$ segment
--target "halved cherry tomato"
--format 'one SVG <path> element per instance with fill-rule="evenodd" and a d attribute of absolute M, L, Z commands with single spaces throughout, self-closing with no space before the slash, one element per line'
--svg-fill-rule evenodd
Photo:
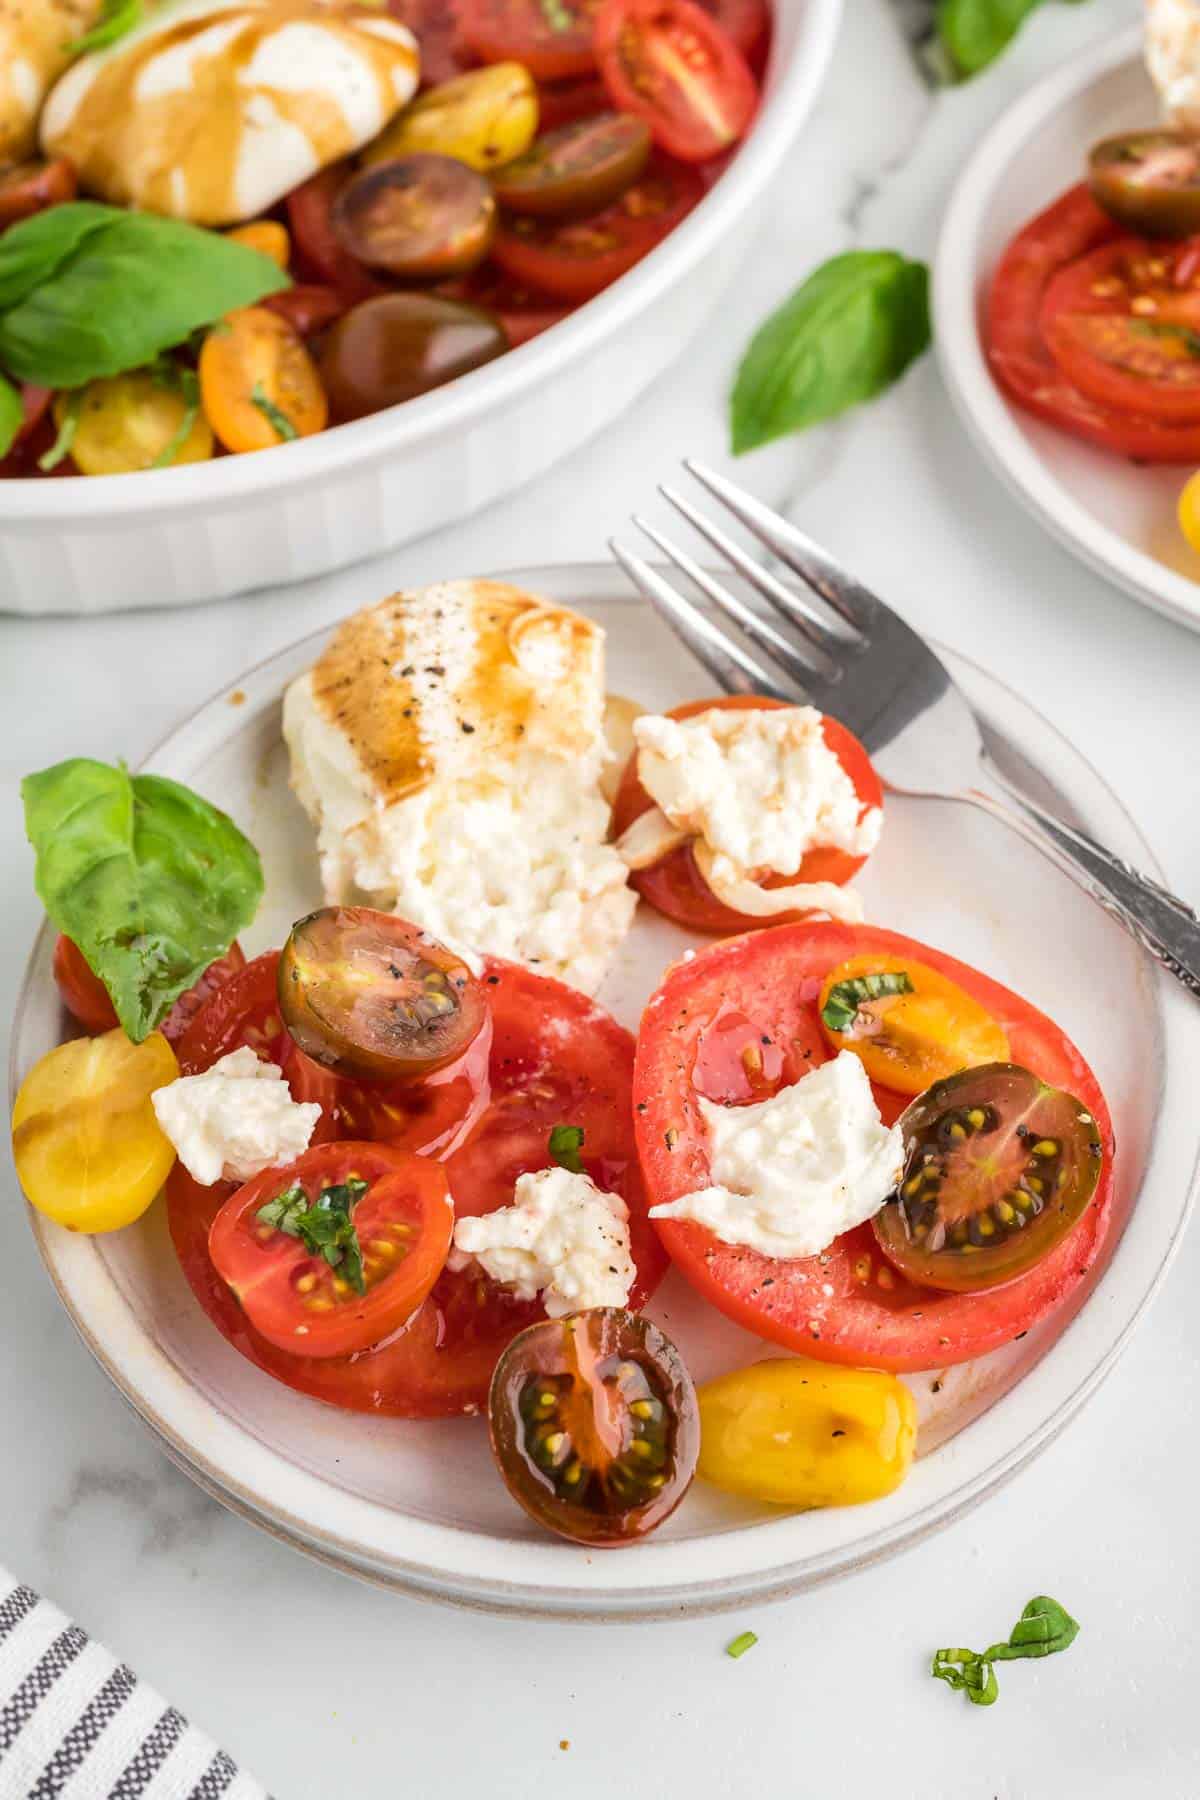
<path fill-rule="evenodd" d="M 509 346 L 500 322 L 482 309 L 433 294 L 394 293 L 361 303 L 333 324 L 320 349 L 320 371 L 336 420 L 356 419 L 416 397 L 494 359 Z"/>
<path fill-rule="evenodd" d="M 228 230 L 223 234 L 231 240 L 266 256 L 284 270 L 288 269 L 291 253 L 290 237 L 286 227 L 279 221 L 267 218 L 252 221 Z"/>
<path fill-rule="evenodd" d="M 1107 214 L 1130 232 L 1151 237 L 1182 238 L 1200 232 L 1200 154 L 1195 139 L 1181 132 L 1157 129 L 1117 135 L 1098 142 L 1089 152 L 1089 185 L 1092 195 Z"/>
<path fill-rule="evenodd" d="M 1043 296 L 1039 320 L 1044 342 L 1067 379 L 1097 403 L 1122 413 L 1134 413 L 1172 424 L 1200 425 L 1200 288 L 1178 284 L 1175 271 L 1193 247 L 1157 243 L 1144 238 L 1121 238 L 1069 263 L 1051 278 Z"/>
<path fill-rule="evenodd" d="M 334 289 L 350 305 L 382 292 L 382 287 L 344 247 L 333 228 L 332 213 L 335 200 L 351 173 L 345 164 L 334 164 L 322 170 L 286 196 L 286 208 L 291 232 L 302 273 Z"/>
<path fill-rule="evenodd" d="M 1120 230 L 1098 206 L 1084 185 L 1071 189 L 1019 232 L 1004 253 L 988 293 L 983 333 L 989 364 L 999 385 L 1027 411 L 1089 442 L 1146 463 L 1200 463 L 1200 425 L 1170 424 L 1147 416 L 1119 413 L 1086 396 L 1067 379 L 1047 347 L 1040 329 L 1040 312 L 1047 285 L 1060 268 L 1116 239 Z"/>
<path fill-rule="evenodd" d="M 93 381 L 71 394 L 60 393 L 53 402 L 54 420 L 61 430 L 72 415 L 75 423 L 69 451 L 75 466 L 82 475 L 97 476 L 144 471 L 156 466 L 189 464 L 211 458 L 215 446 L 209 421 L 186 398 L 181 387 L 145 369 Z"/>
<path fill-rule="evenodd" d="M 446 284 L 439 290 L 446 298 L 463 300 L 493 316 L 501 326 L 510 348 L 515 348 L 537 336 L 569 315 L 570 308 L 511 278 L 488 263 L 459 282 Z"/>
<path fill-rule="evenodd" d="M 322 431 L 328 420 L 328 403 L 315 364 L 301 338 L 281 315 L 258 306 L 236 311 L 207 333 L 199 358 L 201 397 L 205 415 L 225 448 L 236 453 L 249 453 Z"/>
<path fill-rule="evenodd" d="M 631 871 L 630 882 L 657 911 L 692 930 L 717 933 L 733 933 L 761 928 L 765 920 L 735 911 L 716 898 L 701 874 L 689 845 L 684 843 L 647 868 Z M 853 733 L 830 716 L 823 717 L 823 736 L 848 775 L 865 810 L 882 807 L 882 789 L 867 752 Z M 830 882 L 844 886 L 867 860 L 832 847 L 817 847 L 806 854 L 797 873 L 782 876 L 769 874 L 761 880 L 765 888 L 812 882 Z M 654 804 L 638 777 L 636 752 L 626 764 L 614 804 L 611 834 L 617 839 Z M 710 710 L 773 710 L 784 703 L 760 695 L 735 695 L 691 702 L 670 710 L 666 716 L 679 720 Z M 773 925 L 805 916 L 794 912 L 775 915 L 766 923 Z"/>
<path fill-rule="evenodd" d="M 496 225 L 496 202 L 486 177 L 453 157 L 419 152 L 368 166 L 340 190 L 332 212 L 333 227 L 344 247 L 361 262 L 401 279 L 435 279 L 463 273 L 477 265 L 486 256 Z"/>
<path fill-rule="evenodd" d="M 584 1166 L 597 1185 L 620 1194 L 629 1208 L 631 1245 L 639 1276 L 628 1301 L 631 1311 L 641 1307 L 662 1278 L 667 1258 L 649 1221 L 634 1142 L 631 1097 L 633 1042 L 628 1034 L 582 994 L 513 965 L 491 962 L 484 977 L 495 1029 L 490 1068 L 492 1103 L 468 1140 L 445 1165 L 458 1213 L 483 1213 L 511 1203 L 517 1175 L 549 1166 L 548 1135 L 556 1123 L 578 1124 L 584 1131 Z M 429 1418 L 477 1411 L 484 1405 L 498 1356 L 519 1330 L 545 1316 L 539 1304 L 522 1302 L 471 1271 L 445 1271 L 407 1328 L 390 1342 L 347 1361 L 293 1357 L 268 1344 L 253 1328 L 212 1266 L 207 1247 L 209 1227 L 228 1190 L 200 1189 L 178 1165 L 167 1188 L 171 1232 L 186 1277 L 208 1316 L 241 1353 L 291 1386 L 349 1410 Z M 228 1039 L 228 1023 L 207 1038 Z"/>
<path fill-rule="evenodd" d="M 605 0 L 596 19 L 595 48 L 600 72 L 616 108 L 645 118 L 659 147 L 686 162 L 699 162 L 726 151 L 746 133 L 758 105 L 758 87 L 741 51 L 713 16 L 691 0 Z"/>
<path fill-rule="evenodd" d="M 489 1425 L 493 1453 L 509 1491 L 536 1522 L 571 1541 L 598 1548 L 623 1547 L 649 1534 L 679 1505 L 692 1479 L 699 1447 L 699 1425 L 695 1389 L 682 1357 L 668 1338 L 648 1320 L 616 1308 L 597 1308 L 530 1326 L 512 1341 L 497 1364 L 489 1395 Z"/>
<path fill-rule="evenodd" d="M 365 166 L 421 151 L 453 157 L 484 173 L 498 169 L 524 153 L 535 137 L 539 120 L 537 91 L 531 75 L 520 63 L 508 62 L 473 70 L 428 90 L 407 106 L 362 155 Z"/>
<path fill-rule="evenodd" d="M 294 1042 L 320 1066 L 359 1081 L 417 1080 L 457 1062 L 478 1036 L 488 1016 L 483 987 L 460 956 L 431 940 L 424 931 L 394 916 L 363 907 L 327 907 L 296 923 L 279 958 L 278 995 L 282 1017 Z"/>
<path fill-rule="evenodd" d="M 310 1150 L 289 1165 L 261 1172 L 224 1202 L 210 1230 L 209 1251 L 216 1272 L 232 1291 L 257 1332 L 275 1348 L 307 1358 L 343 1357 L 364 1351 L 400 1329 L 425 1299 L 445 1262 L 453 1231 L 453 1208 L 443 1166 L 381 1145 L 340 1141 Z"/>
<path fill-rule="evenodd" d="M 593 32 L 598 0 L 461 0 L 461 36 L 479 58 L 488 63 L 514 61 L 523 64 L 538 81 L 553 81 L 589 73 L 594 67 Z"/>
<path fill-rule="evenodd" d="M 603 290 L 647 255 L 696 205 L 705 192 L 695 170 L 655 155 L 640 178 L 612 205 L 588 218 L 559 223 L 517 217 L 501 225 L 491 249 L 494 260 L 510 277 L 571 301 L 582 301 Z"/>
<path fill-rule="evenodd" d="M 847 1048 L 861 1059 L 872 1081 L 895 1092 L 917 1095 L 966 1066 L 1007 1061 L 1010 1047 L 1001 1026 L 976 999 L 937 969 L 895 955 L 869 953 L 852 957 L 828 972 L 817 1000 L 822 1027 L 835 1053 Z"/>
<path fill-rule="evenodd" d="M 333 288 L 315 284 L 294 284 L 291 288 L 280 293 L 268 296 L 262 302 L 263 306 L 283 318 L 299 336 L 306 339 L 319 332 L 348 310 L 350 301 Z"/>
<path fill-rule="evenodd" d="M 597 74 L 592 74 L 577 79 L 545 83 L 539 86 L 538 94 L 540 129 L 548 132 L 570 123 L 589 118 L 612 109 L 607 89 Z"/>
<path fill-rule="evenodd" d="M 389 13 L 410 29 L 418 41 L 420 53 L 420 75 L 422 88 L 436 86 L 452 79 L 472 66 L 475 59 L 461 36 L 459 8 L 455 0 L 386 0 Z"/>
<path fill-rule="evenodd" d="M 765 63 L 771 27 L 771 18 L 767 0 L 697 0 L 697 4 L 716 21 L 736 45 L 752 69 L 759 73 Z"/>
<path fill-rule="evenodd" d="M 0 170 L 0 230 L 48 208 L 74 199 L 78 189 L 74 166 L 63 157 L 49 161 L 34 159 Z"/>
<path fill-rule="evenodd" d="M 900 1370 L 926 1369 L 971 1359 L 1013 1339 L 1049 1313 L 1082 1300 L 1081 1285 L 1101 1252 L 1110 1222 L 1113 1190 L 1111 1123 L 1099 1086 L 1077 1049 L 1051 1021 L 1013 993 L 961 962 L 890 931 L 825 923 L 778 926 L 708 948 L 672 969 L 646 1009 L 639 1039 L 634 1096 L 638 1146 L 652 1205 L 666 1202 L 709 1185 L 709 1141 L 696 1096 L 726 1104 L 763 1099 L 830 1055 L 817 1015 L 817 1000 L 828 972 L 854 955 L 895 955 L 935 968 L 968 993 L 1005 1031 L 1013 1058 L 1050 1086 L 1071 1092 L 1093 1116 L 1106 1155 L 1095 1195 L 1072 1232 L 1029 1271 L 987 1294 L 950 1294 L 910 1282 L 881 1257 L 872 1229 L 864 1225 L 839 1237 L 819 1257 L 782 1261 L 720 1242 L 706 1229 L 686 1221 L 659 1221 L 659 1231 L 682 1274 L 720 1310 L 756 1334 L 824 1361 Z M 740 1035 L 742 1047 L 772 1058 L 751 1088 L 745 1059 L 735 1053 Z M 877 1088 L 876 1099 L 889 1124 L 902 1113 L 906 1097 Z M 705 1056 L 709 1041 L 721 1035 L 720 1054 Z"/>
<path fill-rule="evenodd" d="M 566 218 L 595 212 L 610 204 L 639 178 L 650 155 L 651 137 L 645 122 L 630 115 L 609 112 L 596 118 L 564 126 L 539 137 L 525 153 L 494 173 L 493 184 L 497 199 L 508 210 L 537 217 Z"/>
<path fill-rule="evenodd" d="M 1009 1063 L 991 1063 L 968 1069 L 935 1084 L 908 1107 L 901 1119 L 907 1157 L 899 1187 L 871 1222 L 877 1242 L 889 1262 L 911 1281 L 951 1292 L 974 1293 L 1003 1285 L 1036 1265 L 1073 1231 L 1092 1199 L 1103 1168 L 1104 1148 L 1095 1116 L 1072 1095 Z"/>
<path fill-rule="evenodd" d="M 53 975 L 64 1004 L 88 1033 L 95 1034 L 114 1029 L 119 1022 L 108 991 L 72 940 L 61 934 L 56 941 L 53 956 Z M 245 965 L 245 956 L 236 940 L 224 955 L 216 960 L 199 980 L 176 1001 L 159 1029 L 169 1043 L 175 1044 L 183 1034 L 192 1017 L 229 977 Z"/>

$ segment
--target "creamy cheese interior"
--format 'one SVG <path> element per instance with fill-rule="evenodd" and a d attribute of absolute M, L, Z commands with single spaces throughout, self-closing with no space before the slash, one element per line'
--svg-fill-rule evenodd
<path fill-rule="evenodd" d="M 316 667 L 293 684 L 285 697 L 283 730 L 290 751 L 293 788 L 316 825 L 323 891 L 331 903 L 360 899 L 410 919 L 459 950 L 496 954 L 594 992 L 631 922 L 635 902 L 621 857 L 605 840 L 610 812 L 598 784 L 605 761 L 603 632 L 588 620 L 503 584 L 462 580 L 395 596 L 347 620 Z"/>
<path fill-rule="evenodd" d="M 79 58 L 56 84 L 41 115 L 41 142 L 47 154 L 70 157 L 84 189 L 105 199 L 212 226 L 252 219 L 324 166 L 359 148 L 378 134 L 416 90 L 420 57 L 412 33 L 385 13 L 370 13 L 338 0 L 168 0 L 112 45 Z"/>

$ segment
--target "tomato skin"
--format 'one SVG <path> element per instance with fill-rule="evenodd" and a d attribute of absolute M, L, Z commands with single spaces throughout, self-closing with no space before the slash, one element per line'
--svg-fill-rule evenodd
<path fill-rule="evenodd" d="M 597 0 L 561 0 L 555 24 L 538 0 L 463 0 L 461 12 L 461 37 L 478 58 L 486 63 L 519 62 L 539 81 L 558 81 L 589 73 L 594 69 L 593 28 Z"/>
<path fill-rule="evenodd" d="M 90 1035 L 116 1028 L 118 1021 L 108 990 L 91 969 L 77 946 L 66 935 L 59 934 L 53 954 L 53 974 L 64 1004 Z M 199 980 L 177 1000 L 159 1029 L 169 1043 L 178 1043 L 193 1016 L 227 979 L 245 965 L 245 956 L 236 940 L 224 955 L 216 960 Z"/>
<path fill-rule="evenodd" d="M 631 1311 L 643 1306 L 666 1272 L 667 1259 L 649 1218 L 632 1129 L 633 1037 L 583 995 L 517 966 L 491 960 L 484 974 L 495 1028 L 489 1076 L 494 1100 L 462 1148 L 444 1164 L 459 1213 L 483 1213 L 510 1202 L 517 1174 L 549 1166 L 547 1134 L 555 1123 L 580 1123 L 585 1130 L 584 1165 L 598 1185 L 621 1194 L 629 1207 L 631 1243 L 639 1277 L 628 1300 Z M 211 1264 L 207 1239 L 213 1219 L 232 1187 L 200 1188 L 179 1164 L 167 1184 L 168 1217 L 177 1255 L 193 1293 L 213 1323 L 242 1354 L 293 1388 L 351 1411 L 428 1418 L 477 1413 L 484 1407 L 498 1355 L 520 1330 L 545 1316 L 540 1304 L 516 1302 L 504 1291 L 465 1272 L 445 1271 L 402 1334 L 351 1359 L 297 1357 L 280 1350 L 259 1335 Z"/>
<path fill-rule="evenodd" d="M 458 76 L 474 65 L 473 55 L 463 39 L 457 0 L 387 0 L 387 12 L 412 31 L 418 40 L 420 53 L 420 85 L 422 89 L 439 85 Z"/>
<path fill-rule="evenodd" d="M 735 1060 L 722 1056 L 696 1086 L 705 1041 L 724 1010 L 740 1009 L 749 1033 L 768 1041 L 778 1060 L 769 1093 L 829 1057 L 815 1003 L 828 970 L 853 955 L 876 951 L 916 959 L 944 973 L 986 1008 L 1005 1030 L 1014 1061 L 1078 1097 L 1094 1114 L 1105 1150 L 1104 1168 L 1093 1201 L 1073 1231 L 1031 1271 L 990 1294 L 948 1294 L 911 1284 L 883 1262 L 869 1223 L 844 1234 L 817 1258 L 774 1261 L 742 1246 L 726 1245 L 689 1220 L 656 1222 L 672 1259 L 693 1286 L 729 1317 L 758 1335 L 823 1361 L 902 1371 L 928 1369 L 972 1359 L 1013 1339 L 1069 1300 L 1101 1252 L 1111 1220 L 1113 1131 L 1104 1098 L 1088 1064 L 1061 1031 L 1020 997 L 955 959 L 889 931 L 823 922 L 776 927 L 716 945 L 672 969 L 648 1005 L 639 1038 L 634 1094 L 638 1147 L 651 1204 L 660 1204 L 708 1185 L 708 1155 L 695 1094 L 720 1102 L 766 1097 L 763 1089 L 751 1093 Z M 885 1122 L 893 1122 L 904 1108 L 906 1096 L 874 1090 Z M 742 1084 L 717 1085 L 730 1070 Z"/>
<path fill-rule="evenodd" d="M 337 319 L 347 309 L 350 302 L 333 288 L 322 285 L 298 283 L 285 292 L 268 296 L 261 303 L 266 309 L 279 315 L 304 339 L 312 336 Z"/>
<path fill-rule="evenodd" d="M 760 73 L 765 65 L 771 30 L 771 16 L 766 0 L 696 0 L 700 5 L 730 37 L 755 73 Z"/>
<path fill-rule="evenodd" d="M 1047 285 L 1061 267 L 1113 241 L 1122 231 L 1096 203 L 1083 183 L 1069 190 L 1017 233 L 1000 260 L 987 297 L 982 332 L 989 366 L 1000 387 L 1025 410 L 1066 431 L 1100 447 L 1145 463 L 1200 463 L 1200 426 L 1169 425 L 1149 418 L 1116 413 L 1079 392 L 1064 375 L 1048 349 L 1040 331 L 1040 310 Z"/>
<path fill-rule="evenodd" d="M 793 911 L 765 920 L 740 913 L 719 900 L 702 877 L 689 844 L 683 844 L 647 868 L 630 871 L 630 884 L 659 912 L 691 930 L 728 935 L 795 921 L 807 915 Z M 827 715 L 823 718 L 823 735 L 853 783 L 864 810 L 883 808 L 882 788 L 866 749 L 848 729 Z M 867 861 L 834 847 L 816 847 L 805 856 L 798 871 L 791 876 L 768 875 L 761 885 L 770 888 L 802 882 L 830 882 L 844 886 Z M 612 833 L 615 841 L 655 803 L 638 778 L 636 749 L 623 771 L 613 808 Z M 734 695 L 686 703 L 669 711 L 666 716 L 679 720 L 712 710 L 774 710 L 786 704 L 764 696 Z"/>
<path fill-rule="evenodd" d="M 72 164 L 65 157 L 48 161 L 35 158 L 0 171 L 0 230 L 51 207 L 74 199 L 77 191 L 76 173 Z"/>
<path fill-rule="evenodd" d="M 209 1255 L 217 1273 L 236 1296 L 258 1334 L 284 1353 L 319 1359 L 348 1356 L 368 1349 L 399 1329 L 424 1300 L 445 1261 L 453 1230 L 453 1209 L 444 1172 L 439 1164 L 379 1145 L 342 1141 L 310 1150 L 290 1164 L 262 1172 L 231 1195 L 219 1209 L 209 1235 Z M 297 1238 L 269 1228 L 264 1241 L 259 1215 L 265 1205 L 294 1186 L 301 1186 L 313 1201 L 321 1189 L 343 1183 L 353 1174 L 370 1184 L 350 1215 L 362 1249 L 367 1291 L 360 1296 Z M 299 1282 L 309 1283 L 308 1294 L 300 1292 Z"/>
<path fill-rule="evenodd" d="M 595 48 L 601 75 L 616 109 L 644 117 L 659 147 L 684 162 L 702 162 L 727 150 L 745 135 L 758 107 L 758 87 L 743 54 L 713 15 L 690 0 L 605 0 L 596 19 Z"/>
<path fill-rule="evenodd" d="M 538 96 L 540 129 L 547 132 L 610 110 L 611 104 L 607 89 L 597 75 L 593 74 L 573 80 L 547 83 L 540 86 Z"/>
<path fill-rule="evenodd" d="M 285 201 L 289 226 L 302 271 L 335 291 L 348 306 L 386 291 L 346 249 L 338 237 L 332 222 L 334 204 L 350 173 L 345 164 L 328 166 L 288 195 Z"/>

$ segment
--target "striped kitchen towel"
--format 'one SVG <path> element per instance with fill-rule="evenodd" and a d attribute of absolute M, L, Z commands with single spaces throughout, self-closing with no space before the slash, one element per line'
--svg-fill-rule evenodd
<path fill-rule="evenodd" d="M 0 1800 L 250 1800 L 269 1800 L 260 1784 L 240 1770 L 230 1757 L 56 1608 L 0 1569 Z"/>

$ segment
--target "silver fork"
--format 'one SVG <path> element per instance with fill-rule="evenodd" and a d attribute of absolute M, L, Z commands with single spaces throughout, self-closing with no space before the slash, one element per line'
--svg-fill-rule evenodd
<path fill-rule="evenodd" d="M 725 692 L 766 694 L 791 703 L 808 702 L 842 720 L 865 743 L 887 788 L 899 794 L 971 804 L 999 819 L 1063 870 L 1113 915 L 1192 993 L 1200 996 L 1200 919 L 1183 901 L 1118 857 L 1080 828 L 1042 807 L 997 766 L 994 735 L 969 704 L 936 654 L 895 612 L 793 525 L 720 474 L 689 458 L 683 466 L 805 586 L 799 589 L 760 564 L 737 540 L 672 487 L 662 487 L 663 496 L 770 606 L 780 625 L 750 608 L 713 573 L 640 516 L 633 521 L 665 556 L 741 634 L 727 632 L 665 577 L 663 571 L 612 539 L 610 549 L 635 583 Z M 1007 801 L 979 785 L 986 772 L 1003 787 Z M 769 662 L 761 661 L 742 639 L 764 652 Z"/>

